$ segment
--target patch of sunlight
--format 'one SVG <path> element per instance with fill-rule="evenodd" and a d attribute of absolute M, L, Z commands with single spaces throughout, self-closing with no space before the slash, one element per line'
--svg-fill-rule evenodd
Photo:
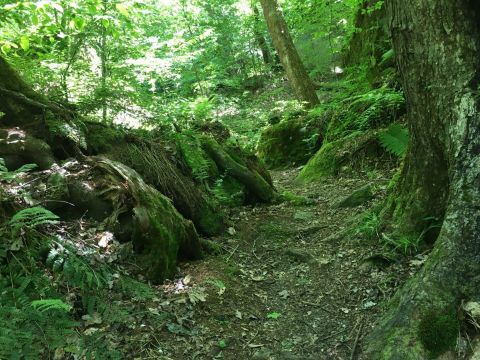
<path fill-rule="evenodd" d="M 332 73 L 339 75 L 344 73 L 344 69 L 338 66 L 335 66 L 335 67 L 331 69 Z"/>

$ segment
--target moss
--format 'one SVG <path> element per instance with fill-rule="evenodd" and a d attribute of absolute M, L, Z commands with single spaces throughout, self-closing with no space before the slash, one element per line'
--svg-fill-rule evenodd
<path fill-rule="evenodd" d="M 370 162 L 374 162 L 386 153 L 379 143 L 376 131 L 368 131 L 363 133 L 357 133 L 332 142 L 325 142 L 318 152 L 309 161 L 298 176 L 298 181 L 307 183 L 317 181 L 328 176 L 335 176 L 341 171 L 343 167 L 348 165 L 348 169 L 365 167 Z"/>
<path fill-rule="evenodd" d="M 97 168 L 102 168 L 114 182 L 121 181 L 124 185 L 111 187 L 125 193 L 116 194 L 115 199 L 123 199 L 119 207 L 131 201 L 124 201 L 130 197 L 133 204 L 133 230 L 132 241 L 139 258 L 139 264 L 145 272 L 147 278 L 158 284 L 176 273 L 177 259 L 197 259 L 203 256 L 198 236 L 192 222 L 185 219 L 177 211 L 169 199 L 152 187 L 146 184 L 135 171 L 122 164 L 105 159 L 96 161 Z"/>
<path fill-rule="evenodd" d="M 320 179 L 326 176 L 332 176 L 336 174 L 338 170 L 338 166 L 336 156 L 337 151 L 336 147 L 334 143 L 325 143 L 322 147 L 316 154 L 307 164 L 302 170 L 299 175 L 298 179 L 303 182 L 312 182 Z"/>
<path fill-rule="evenodd" d="M 453 308 L 446 311 L 432 309 L 423 316 L 419 324 L 418 333 L 419 338 L 423 345 L 430 353 L 433 359 L 434 358 L 455 347 L 459 329 L 459 321 Z"/>
<path fill-rule="evenodd" d="M 279 200 L 282 202 L 287 202 L 295 206 L 298 206 L 311 205 L 314 201 L 303 196 L 300 196 L 293 193 L 289 191 L 285 191 L 279 195 Z"/>
<path fill-rule="evenodd" d="M 269 127 L 262 133 L 258 144 L 257 149 L 259 156 L 269 168 L 279 168 L 286 167 L 290 165 L 297 165 L 306 163 L 314 150 L 315 144 L 309 144 L 308 139 L 312 137 L 311 131 L 307 130 L 306 124 L 304 119 L 293 119 L 295 120 L 284 121 Z"/>
<path fill-rule="evenodd" d="M 195 179 L 200 182 L 217 178 L 220 174 L 216 165 L 205 152 L 202 148 L 199 139 L 194 132 L 189 133 L 182 134 L 178 134 L 176 139 L 179 150 L 185 162 L 191 171 Z"/>
<path fill-rule="evenodd" d="M 201 204 L 202 206 L 198 211 L 199 215 L 198 224 L 198 228 L 203 232 L 208 235 L 221 234 L 225 229 L 225 217 L 222 211 L 218 208 L 218 204 L 214 204 L 211 200 L 205 198 L 205 202 Z"/>

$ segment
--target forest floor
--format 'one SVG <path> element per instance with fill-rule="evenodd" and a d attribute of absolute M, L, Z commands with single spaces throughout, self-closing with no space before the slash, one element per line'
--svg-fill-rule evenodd
<path fill-rule="evenodd" d="M 221 246 L 222 252 L 198 262 L 182 264 L 177 280 L 156 288 L 158 298 L 148 306 L 149 312 L 169 313 L 169 320 L 156 324 L 144 323 L 141 340 L 143 352 L 134 354 L 135 359 L 279 359 L 355 359 L 363 336 L 382 313 L 383 305 L 392 295 L 395 289 L 417 270 L 424 260 L 385 262 L 380 254 L 378 241 L 367 241 L 355 231 L 364 213 L 371 207 L 381 202 L 385 192 L 386 179 L 392 175 L 377 173 L 377 180 L 372 180 L 365 174 L 331 179 L 308 186 L 300 186 L 294 182 L 298 170 L 272 171 L 276 187 L 280 191 L 288 190 L 312 200 L 306 205 L 296 206 L 286 203 L 276 205 L 238 208 L 232 214 L 233 227 L 229 229 L 229 235 L 215 239 Z M 372 181 L 378 191 L 375 200 L 363 206 L 342 210 L 334 206 L 339 200 Z"/>

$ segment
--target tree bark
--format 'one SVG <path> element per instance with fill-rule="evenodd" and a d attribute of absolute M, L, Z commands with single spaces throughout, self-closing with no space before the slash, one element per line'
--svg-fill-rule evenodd
<path fill-rule="evenodd" d="M 411 144 L 396 191 L 391 196 L 388 211 L 399 232 L 424 232 L 430 218 L 437 217 L 442 227 L 435 243 L 434 248 L 422 270 L 397 293 L 388 312 L 368 336 L 363 359 L 426 359 L 444 352 L 457 339 L 446 339 L 446 344 L 433 348 L 422 330 L 424 326 L 433 326 L 432 333 L 449 330 L 436 328 L 435 322 L 427 323 L 432 311 L 439 316 L 448 312 L 454 316 L 461 301 L 473 299 L 480 292 L 480 241 L 480 118 L 478 90 L 480 78 L 480 5 L 473 0 L 387 0 L 394 47 L 407 101 Z"/>
<path fill-rule="evenodd" d="M 282 13 L 276 0 L 260 0 L 269 31 L 275 48 L 279 56 L 286 73 L 288 79 L 298 99 L 307 103 L 307 106 L 312 107 L 318 104 L 319 101 L 315 91 L 315 87 L 310 79 L 301 59 L 295 47 Z"/>
<path fill-rule="evenodd" d="M 257 5 L 256 1 L 251 1 L 251 5 L 254 16 L 254 27 L 253 29 L 256 41 L 261 51 L 263 60 L 265 65 L 270 66 L 272 65 L 272 59 L 269 48 L 261 29 L 260 24 L 260 14 Z"/>

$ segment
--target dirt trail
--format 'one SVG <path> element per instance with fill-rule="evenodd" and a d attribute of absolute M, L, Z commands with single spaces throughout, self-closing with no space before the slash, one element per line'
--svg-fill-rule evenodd
<path fill-rule="evenodd" d="M 161 288 L 168 299 L 163 309 L 175 313 L 175 322 L 167 325 L 166 329 L 156 336 L 156 351 L 144 357 L 167 359 L 354 359 L 361 344 L 362 337 L 382 311 L 382 303 L 391 296 L 395 288 L 414 271 L 413 265 L 396 263 L 385 266 L 377 266 L 364 260 L 378 252 L 378 246 L 348 231 L 368 208 L 381 201 L 382 194 L 365 206 L 347 209 L 336 208 L 335 203 L 370 181 L 367 177 L 329 179 L 311 186 L 298 186 L 294 181 L 297 170 L 273 172 L 278 191 L 288 190 L 311 199 L 308 205 L 295 206 L 289 203 L 262 207 L 237 209 L 232 215 L 234 231 L 228 236 L 214 240 L 220 243 L 223 253 L 201 262 L 186 264 L 181 268 L 182 278 Z M 382 186 L 378 186 L 379 194 L 383 193 Z M 180 295 L 187 292 L 186 300 Z"/>

